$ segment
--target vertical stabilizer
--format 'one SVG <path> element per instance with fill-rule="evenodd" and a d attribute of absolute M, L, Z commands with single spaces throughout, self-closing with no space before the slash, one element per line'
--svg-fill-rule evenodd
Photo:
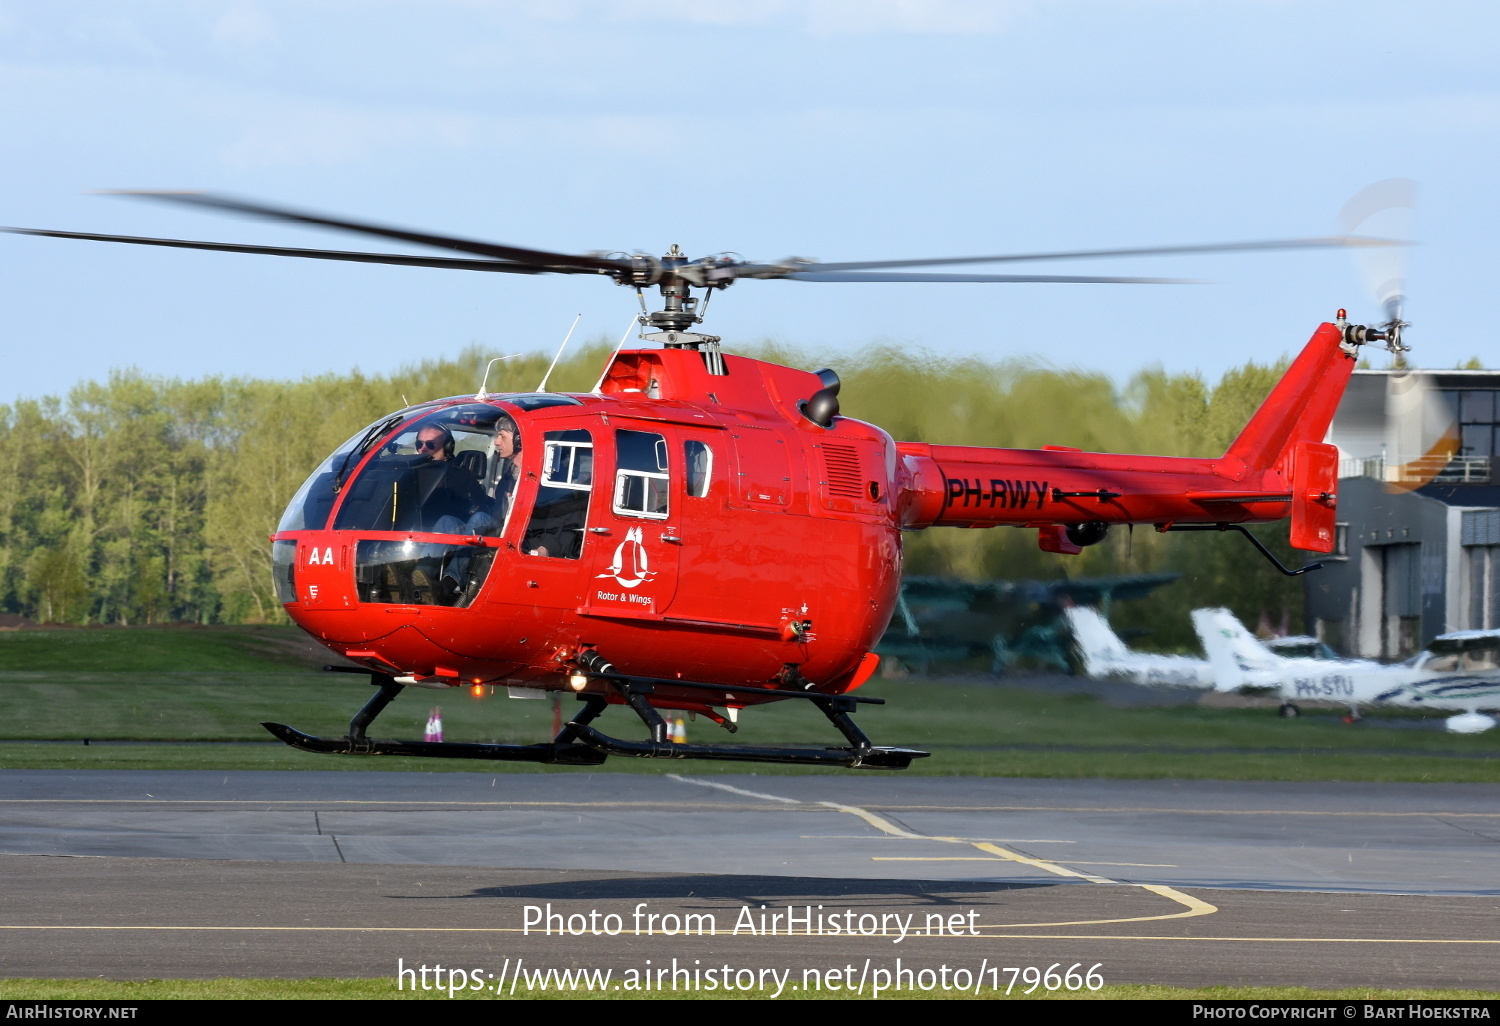
<path fill-rule="evenodd" d="M 1131 654 L 1122 640 L 1114 633 L 1105 619 L 1096 609 L 1085 607 L 1072 607 L 1064 610 L 1064 616 L 1071 630 L 1087 675 L 1091 677 L 1105 677 Z"/>
<path fill-rule="evenodd" d="M 1355 364 L 1355 357 L 1342 347 L 1343 335 L 1337 326 L 1325 322 L 1315 333 L 1229 448 L 1225 457 L 1236 458 L 1251 470 L 1280 469 L 1290 477 L 1290 459 L 1297 442 L 1322 442 Z"/>
<path fill-rule="evenodd" d="M 1283 660 L 1268 649 L 1249 633 L 1235 616 L 1225 608 L 1195 610 L 1191 613 L 1195 628 L 1203 645 L 1215 678 L 1215 691 L 1235 691 L 1246 683 L 1249 670 L 1275 670 Z"/>

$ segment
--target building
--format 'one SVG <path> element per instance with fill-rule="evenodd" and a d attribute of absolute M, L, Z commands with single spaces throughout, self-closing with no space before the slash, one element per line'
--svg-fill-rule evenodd
<path fill-rule="evenodd" d="M 1458 630 L 1500 627 L 1500 396 L 1500 371 L 1408 371 L 1356 370 L 1327 437 L 1341 450 L 1336 552 L 1322 558 L 1324 569 L 1304 576 L 1310 630 L 1344 655 L 1398 659 L 1420 650 L 1438 634 Z"/>

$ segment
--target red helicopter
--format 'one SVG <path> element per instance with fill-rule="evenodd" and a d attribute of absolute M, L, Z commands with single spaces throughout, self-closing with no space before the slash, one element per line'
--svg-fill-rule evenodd
<path fill-rule="evenodd" d="M 277 738 L 305 751 L 597 765 L 611 755 L 901 769 L 928 752 L 874 745 L 849 716 L 859 704 L 882 702 L 854 694 L 877 670 L 874 647 L 893 615 L 902 569 L 902 532 L 936 527 L 1036 529 L 1042 550 L 1072 554 L 1103 540 L 1113 524 L 1150 524 L 1158 530 L 1238 530 L 1260 547 L 1243 525 L 1290 518 L 1293 547 L 1327 553 L 1333 542 L 1338 451 L 1322 442 L 1362 344 L 1402 350 L 1399 318 L 1374 329 L 1337 320 L 1321 325 L 1228 451 L 1219 459 L 1113 455 L 1052 446 L 1029 450 L 897 442 L 875 425 L 840 416 L 836 373 L 810 373 L 722 352 L 719 338 L 689 331 L 702 320 L 698 297 L 748 277 L 808 281 L 1159 282 L 1164 279 L 913 272 L 912 267 L 1076 257 L 1387 244 L 1353 236 L 1205 246 L 856 263 L 692 261 L 674 247 L 664 257 L 561 254 L 363 224 L 202 193 L 141 193 L 151 198 L 400 240 L 464 253 L 459 257 L 314 250 L 22 229 L 22 234 L 235 252 L 522 274 L 595 274 L 637 289 L 649 349 L 617 350 L 591 393 L 476 394 L 433 400 L 385 416 L 338 447 L 296 493 L 272 539 L 276 587 L 291 620 L 365 671 L 378 689 L 340 738 L 313 737 L 282 724 L 264 724 Z M 376 715 L 406 687 L 446 688 L 491 685 L 576 693 L 584 708 L 547 744 L 515 745 L 375 740 L 366 734 Z M 810 702 L 844 735 L 845 746 L 807 749 L 674 742 L 661 710 L 695 711 L 733 731 L 741 708 L 788 699 Z M 606 736 L 593 723 L 609 705 L 628 705 L 650 731 L 644 742 Z M 657 286 L 665 307 L 647 313 L 642 290 Z"/>

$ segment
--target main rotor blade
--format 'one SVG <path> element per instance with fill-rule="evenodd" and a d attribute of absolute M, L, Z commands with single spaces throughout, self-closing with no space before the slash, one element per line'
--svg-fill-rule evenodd
<path fill-rule="evenodd" d="M 148 199 L 240 213 L 268 219 L 319 226 L 345 231 L 389 238 L 547 268 L 569 267 L 604 272 L 630 272 L 630 263 L 590 256 L 555 253 L 357 222 L 261 204 L 208 193 L 135 190 L 116 190 L 108 194 Z"/>
<path fill-rule="evenodd" d="M 553 267 L 524 264 L 510 261 L 466 259 L 441 257 L 261 246 L 156 238 L 138 237 L 4 227 L 0 231 L 26 235 L 135 244 L 176 248 L 295 257 L 341 261 L 526 274 L 557 273 L 578 274 L 607 272 L 561 267 Z"/>
<path fill-rule="evenodd" d="M 781 273 L 804 271 L 826 272 L 1004 262 L 1019 262 L 1135 256 L 1153 256 L 1221 252 L 1239 252 L 1346 247 L 1378 247 L 1407 245 L 1405 241 L 1349 235 L 1232 243 L 1187 245 L 1080 251 L 1064 251 L 965 257 L 829 263 L 809 262 L 801 263 L 744 265 L 733 268 L 737 277 L 780 277 Z"/>
<path fill-rule="evenodd" d="M 1111 277 L 1044 275 L 1009 275 L 882 272 L 827 272 L 818 270 L 792 273 L 781 276 L 790 280 L 822 282 L 953 282 L 1006 283 L 1173 284 L 1206 284 L 1203 280 L 1148 277 Z"/>

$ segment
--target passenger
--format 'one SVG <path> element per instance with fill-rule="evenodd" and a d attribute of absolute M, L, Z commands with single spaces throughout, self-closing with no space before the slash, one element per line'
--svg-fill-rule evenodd
<path fill-rule="evenodd" d="M 509 416 L 502 415 L 495 424 L 494 454 L 486 493 L 493 498 L 492 517 L 502 526 L 507 522 L 520 474 L 521 452 L 521 442 L 516 424 Z"/>

